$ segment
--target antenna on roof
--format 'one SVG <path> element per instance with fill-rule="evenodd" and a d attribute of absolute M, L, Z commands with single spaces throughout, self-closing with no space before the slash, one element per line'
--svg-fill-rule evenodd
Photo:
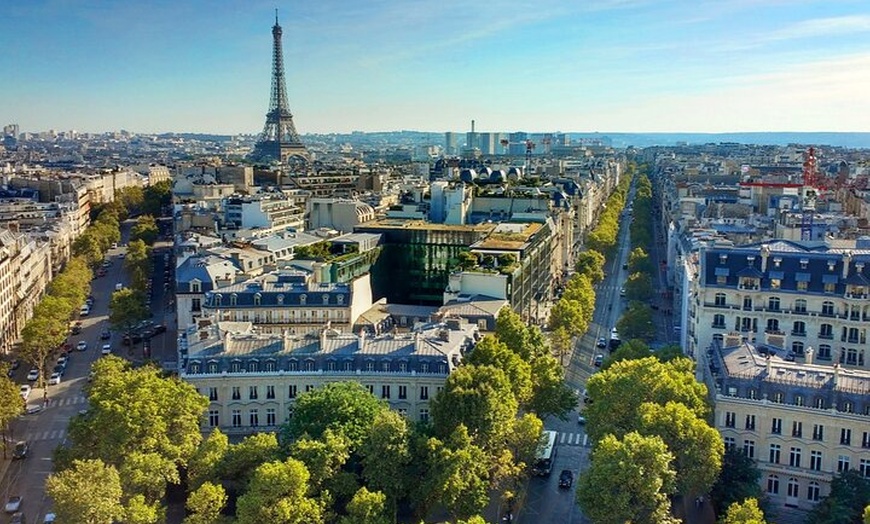
<path fill-rule="evenodd" d="M 275 11 L 276 25 L 278 25 L 278 9 L 276 6 Z"/>

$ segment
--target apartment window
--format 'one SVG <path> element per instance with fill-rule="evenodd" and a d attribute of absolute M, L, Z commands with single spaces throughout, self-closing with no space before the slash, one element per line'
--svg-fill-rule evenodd
<path fill-rule="evenodd" d="M 840 443 L 842 445 L 851 445 L 851 429 L 845 428 L 841 428 Z"/>
<path fill-rule="evenodd" d="M 295 399 L 297 396 L 297 385 L 289 385 L 288 392 L 288 398 L 291 399 Z"/>
<path fill-rule="evenodd" d="M 259 419 L 258 410 L 256 409 L 251 409 L 249 413 L 249 422 L 251 427 L 257 427 L 259 424 Z"/>
<path fill-rule="evenodd" d="M 781 279 L 775 279 L 771 278 L 770 281 L 770 288 L 776 290 L 781 288 Z"/>
<path fill-rule="evenodd" d="M 338 305 L 343 305 L 344 303 L 344 295 L 337 295 L 337 301 Z"/>
<path fill-rule="evenodd" d="M 399 387 L 398 385 L 398 398 L 402 400 L 407 399 L 407 386 L 400 385 Z"/>
<path fill-rule="evenodd" d="M 347 371 L 353 371 L 353 361 L 349 360 L 346 360 L 344 364 L 344 370 Z"/>
<path fill-rule="evenodd" d="M 254 306 L 260 306 L 262 301 L 262 297 L 260 293 L 256 293 L 253 298 Z"/>
<path fill-rule="evenodd" d="M 242 365 L 241 361 L 235 360 L 237 361 L 232 361 L 230 364 L 230 372 L 234 373 L 238 373 L 242 372 Z"/>
<path fill-rule="evenodd" d="M 419 412 L 419 420 L 422 422 L 428 422 L 429 418 L 429 409 L 427 408 L 421 408 Z"/>
<path fill-rule="evenodd" d="M 749 458 L 755 459 L 755 441 L 751 440 L 744 440 L 743 445 L 743 450 L 745 455 Z"/>
<path fill-rule="evenodd" d="M 276 426 L 276 408 L 266 408 L 266 426 Z"/>
<path fill-rule="evenodd" d="M 280 294 L 276 296 L 277 305 L 283 305 L 284 301 L 284 295 L 282 294 Z"/>
<path fill-rule="evenodd" d="M 825 402 L 824 398 L 820 397 L 819 397 L 815 399 L 815 407 L 818 409 L 825 409 Z"/>
<path fill-rule="evenodd" d="M 265 362 L 265 366 L 264 370 L 267 372 L 275 372 L 277 367 L 276 361 L 274 360 L 268 360 Z"/>
<path fill-rule="evenodd" d="M 846 455 L 839 455 L 837 465 L 837 472 L 840 473 L 846 471 L 850 469 L 850 457 Z"/>
<path fill-rule="evenodd" d="M 831 346 L 827 344 L 820 344 L 818 350 L 817 354 L 817 358 L 821 360 L 831 360 Z M 823 323 L 822 327 L 824 332 L 825 325 L 829 328 L 828 330 L 828 338 L 832 338 L 832 332 L 829 325 Z"/>
<path fill-rule="evenodd" d="M 297 371 L 298 369 L 298 363 L 296 360 L 292 360 L 288 362 L 288 371 L 293 372 Z"/>
<path fill-rule="evenodd" d="M 232 413 L 232 427 L 236 428 L 241 427 L 241 410 L 237 409 L 233 409 L 231 415 Z"/>
<path fill-rule="evenodd" d="M 382 391 L 381 395 L 383 399 L 390 399 L 391 396 L 390 385 L 382 385 Z"/>
<path fill-rule="evenodd" d="M 803 406 L 805 405 L 805 401 L 803 395 L 795 395 L 794 398 L 794 402 L 793 402 L 795 406 Z"/>
<path fill-rule="evenodd" d="M 794 304 L 794 308 L 795 312 L 802 313 L 806 313 L 807 311 L 807 304 L 806 300 L 802 299 L 797 299 Z"/>
<path fill-rule="evenodd" d="M 806 291 L 808 288 L 808 282 L 804 281 L 800 281 L 796 282 L 796 289 L 799 291 Z"/>
<path fill-rule="evenodd" d="M 374 385 L 369 384 L 366 387 L 369 393 L 369 394 L 373 395 L 374 393 Z"/>
<path fill-rule="evenodd" d="M 191 281 L 190 283 L 190 287 L 191 293 L 201 293 L 201 283 L 197 281 Z"/>
<path fill-rule="evenodd" d="M 217 388 L 215 387 L 209 387 L 209 400 L 212 401 L 217 401 L 218 399 L 218 395 Z"/>
<path fill-rule="evenodd" d="M 870 478 L 870 459 L 860 459 L 859 464 L 859 471 L 862 476 L 866 478 Z"/>
<path fill-rule="evenodd" d="M 777 444 L 771 444 L 769 448 L 769 462 L 775 464 L 779 464 L 780 460 L 781 452 L 781 446 Z"/>
<path fill-rule="evenodd" d="M 421 364 L 421 368 L 420 372 L 423 373 L 428 373 L 429 371 L 429 363 L 425 362 Z"/>
<path fill-rule="evenodd" d="M 820 424 L 814 424 L 813 428 L 813 432 L 812 439 L 816 441 L 824 441 L 824 426 Z"/>
<path fill-rule="evenodd" d="M 781 434 L 782 424 L 782 419 L 780 418 L 773 418 L 772 421 L 771 429 L 771 433 L 776 434 Z"/>
<path fill-rule="evenodd" d="M 755 415 L 751 415 L 747 414 L 745 418 L 745 429 L 750 430 L 755 430 L 755 427 L 756 419 Z"/>
<path fill-rule="evenodd" d="M 870 448 L 870 432 L 864 431 L 862 437 L 862 448 Z"/>
<path fill-rule="evenodd" d="M 736 447 L 736 442 L 734 437 L 724 437 L 723 442 L 724 440 L 724 445 L 726 452 L 727 450 L 731 450 L 733 451 Z"/>
<path fill-rule="evenodd" d="M 248 372 L 258 372 L 259 370 L 259 362 L 255 360 L 253 360 L 248 363 Z"/>
<path fill-rule="evenodd" d="M 754 388 L 750 388 L 747 393 L 747 398 L 754 400 L 758 400 L 757 390 Z"/>
<path fill-rule="evenodd" d="M 309 384 L 308 383 L 305 387 L 305 391 L 306 393 L 314 390 L 316 386 Z"/>
<path fill-rule="evenodd" d="M 254 400 L 258 399 L 258 387 L 256 386 L 249 386 L 249 400 Z"/>
<path fill-rule="evenodd" d="M 834 283 L 825 283 L 824 286 L 824 293 L 835 293 L 836 289 L 836 284 Z"/>
<path fill-rule="evenodd" d="M 725 413 L 725 427 L 732 428 L 736 427 L 736 414 L 730 411 Z"/>
<path fill-rule="evenodd" d="M 311 372 L 315 371 L 315 362 L 312 360 L 307 360 L 305 363 L 305 371 Z"/>
<path fill-rule="evenodd" d="M 835 310 L 834 303 L 829 301 L 825 301 L 822 305 L 821 314 L 825 316 L 834 316 Z"/>
<path fill-rule="evenodd" d="M 752 308 L 752 298 L 748 297 L 744 297 L 743 304 L 743 309 L 746 310 L 751 310 Z"/>
<path fill-rule="evenodd" d="M 305 294 L 301 294 L 299 298 L 300 302 L 300 305 L 306 305 L 307 299 L 307 295 Z"/>
<path fill-rule="evenodd" d="M 807 495 L 807 499 L 812 502 L 818 502 L 820 498 L 820 487 L 817 481 L 811 481 L 808 486 Z"/>
<path fill-rule="evenodd" d="M 816 471 L 820 471 L 822 464 L 822 458 L 823 456 L 821 451 L 811 451 L 810 462 L 810 469 Z"/>
<path fill-rule="evenodd" d="M 796 341 L 792 343 L 792 351 L 795 356 L 803 356 L 804 354 L 804 343 L 800 341 Z"/>
<path fill-rule="evenodd" d="M 408 414 L 408 410 L 405 408 L 398 408 L 397 410 L 398 414 L 404 418 L 407 418 Z"/>
<path fill-rule="evenodd" d="M 721 314 L 715 314 L 713 318 L 713 328 L 719 328 L 724 329 L 725 327 L 725 316 Z"/>
<path fill-rule="evenodd" d="M 232 400 L 240 400 L 240 387 L 234 386 L 233 385 L 231 392 L 231 396 Z"/>
<path fill-rule="evenodd" d="M 207 363 L 207 372 L 211 374 L 219 373 L 218 372 L 218 363 L 214 361 L 211 361 Z"/>
<path fill-rule="evenodd" d="M 780 309 L 780 299 L 777 297 L 770 297 L 768 301 L 768 309 L 774 311 L 779 311 Z"/>
<path fill-rule="evenodd" d="M 209 427 L 215 428 L 214 427 L 219 427 L 219 411 L 217 410 L 210 410 L 209 413 Z"/>
<path fill-rule="evenodd" d="M 784 401 L 784 394 L 781 392 L 775 392 L 773 396 L 772 401 L 775 403 L 783 403 Z M 780 427 L 780 432 L 777 433 L 781 433 L 781 429 Z"/>
<path fill-rule="evenodd" d="M 725 306 L 726 304 L 726 295 L 723 293 L 717 293 L 715 296 L 715 305 L 718 306 Z"/>
<path fill-rule="evenodd" d="M 274 385 L 267 385 L 266 388 L 266 398 L 269 399 L 275 399 L 275 390 Z"/>
<path fill-rule="evenodd" d="M 428 386 L 421 386 L 420 389 L 420 400 L 428 400 L 429 398 Z"/>
<path fill-rule="evenodd" d="M 366 371 L 370 371 L 368 372 L 374 371 L 374 362 L 372 361 L 367 361 L 366 364 Z"/>
<path fill-rule="evenodd" d="M 399 372 L 406 373 L 407 371 L 407 362 L 399 362 L 398 364 Z"/>
<path fill-rule="evenodd" d="M 802 437 L 802 422 L 796 421 L 793 422 L 792 432 L 792 436 L 798 438 Z"/>
<path fill-rule="evenodd" d="M 778 494 L 779 490 L 779 479 L 777 475 L 769 475 L 767 481 L 767 493 L 774 494 Z"/>
<path fill-rule="evenodd" d="M 799 485 L 798 481 L 794 478 L 790 478 L 788 482 L 787 489 L 787 496 L 793 498 L 797 498 L 799 495 Z"/>
<path fill-rule="evenodd" d="M 795 321 L 793 324 L 793 330 L 792 334 L 796 336 L 806 336 L 806 325 L 804 321 Z"/>
<path fill-rule="evenodd" d="M 790 449 L 789 466 L 799 468 L 801 461 L 801 448 L 792 447 Z"/>
<path fill-rule="evenodd" d="M 801 270 L 802 269 L 807 269 L 809 260 L 807 259 L 800 259 L 799 261 Z"/>

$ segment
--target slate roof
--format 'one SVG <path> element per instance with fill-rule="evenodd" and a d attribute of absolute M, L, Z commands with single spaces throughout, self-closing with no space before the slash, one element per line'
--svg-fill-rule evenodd
<path fill-rule="evenodd" d="M 281 270 L 215 289 L 206 294 L 203 307 L 210 308 L 219 308 L 225 310 L 236 308 L 290 306 L 349 307 L 351 303 L 351 287 L 346 283 L 307 283 L 307 274 L 299 271 Z M 259 295 L 259 304 L 255 303 Z"/>
<path fill-rule="evenodd" d="M 190 293 L 190 282 L 197 279 L 201 284 L 201 292 L 205 293 L 213 289 L 215 280 L 224 278 L 228 274 L 233 276 L 241 270 L 231 261 L 214 255 L 207 255 L 203 256 L 191 256 L 184 260 L 176 270 L 176 292 L 181 293 Z"/>

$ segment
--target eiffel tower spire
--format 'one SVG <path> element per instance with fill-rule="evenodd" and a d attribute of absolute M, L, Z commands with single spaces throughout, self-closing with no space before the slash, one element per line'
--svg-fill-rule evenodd
<path fill-rule="evenodd" d="M 278 15 L 276 10 L 275 24 L 272 29 L 273 43 L 273 53 L 270 103 L 264 128 L 251 155 L 252 160 L 285 162 L 291 157 L 301 157 L 308 160 L 308 152 L 301 140 L 296 130 L 289 107 L 284 72 L 282 45 L 282 29 L 278 22 Z"/>

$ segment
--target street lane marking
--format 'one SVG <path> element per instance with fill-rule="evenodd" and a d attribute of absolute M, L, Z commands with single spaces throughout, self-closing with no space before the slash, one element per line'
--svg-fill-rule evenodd
<path fill-rule="evenodd" d="M 560 436 L 560 443 L 564 443 L 567 434 L 566 433 L 562 433 Z"/>

